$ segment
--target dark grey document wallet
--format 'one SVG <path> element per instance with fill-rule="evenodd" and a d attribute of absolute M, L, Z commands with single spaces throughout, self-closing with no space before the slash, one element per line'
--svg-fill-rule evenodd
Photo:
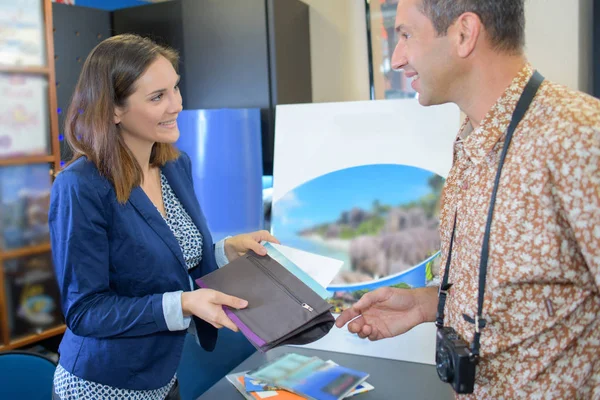
<path fill-rule="evenodd" d="M 212 289 L 247 300 L 249 305 L 244 309 L 237 310 L 224 307 L 226 313 L 246 337 L 258 350 L 263 352 L 278 346 L 288 344 L 305 344 L 313 342 L 325 336 L 333 326 L 334 318 L 330 311 L 331 306 L 308 286 L 279 263 L 269 256 L 260 256 L 250 250 L 247 254 L 220 268 L 196 280 L 199 287 Z"/>

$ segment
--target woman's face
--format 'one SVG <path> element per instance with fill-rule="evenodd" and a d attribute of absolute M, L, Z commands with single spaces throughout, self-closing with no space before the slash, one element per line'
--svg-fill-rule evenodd
<path fill-rule="evenodd" d="M 120 130 L 123 137 L 128 146 L 135 146 L 158 143 L 175 143 L 179 137 L 179 132 L 177 124 L 177 117 L 182 108 L 182 98 L 178 87 L 179 77 L 172 65 L 165 57 L 159 56 L 138 79 L 135 83 L 134 91 L 126 101 L 126 106 L 122 108 L 118 107 L 115 110 L 115 124 L 120 124 Z"/>

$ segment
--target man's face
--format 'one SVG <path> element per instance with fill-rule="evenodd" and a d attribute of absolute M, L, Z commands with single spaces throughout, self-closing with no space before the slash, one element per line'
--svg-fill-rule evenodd
<path fill-rule="evenodd" d="M 437 36 L 431 20 L 418 9 L 422 0 L 398 0 L 395 29 L 398 35 L 398 41 L 392 57 L 392 68 L 397 69 L 404 69 L 406 77 L 413 78 L 411 85 L 414 90 L 419 93 L 419 103 L 426 106 L 440 104 L 452 101 L 451 85 L 455 78 L 453 71 L 455 62 L 452 56 L 452 45 L 448 36 Z"/>

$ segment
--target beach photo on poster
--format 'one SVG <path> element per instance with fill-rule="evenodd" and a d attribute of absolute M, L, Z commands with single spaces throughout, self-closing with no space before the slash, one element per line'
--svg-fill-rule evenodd
<path fill-rule="evenodd" d="M 284 245 L 344 261 L 342 268 L 327 289 L 333 294 L 329 300 L 338 312 L 346 308 L 367 292 L 381 286 L 389 286 L 410 288 L 423 286 L 432 278 L 439 265 L 439 197 L 445 179 L 432 172 L 412 166 L 396 164 L 373 164 L 353 167 L 331 172 L 308 181 L 290 191 L 273 203 L 271 224 L 273 233 Z"/>

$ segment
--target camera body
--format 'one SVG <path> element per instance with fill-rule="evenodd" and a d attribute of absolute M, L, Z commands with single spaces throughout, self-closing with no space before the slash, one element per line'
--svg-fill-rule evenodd
<path fill-rule="evenodd" d="M 473 356 L 467 342 L 460 338 L 456 331 L 452 328 L 446 327 L 439 327 L 436 336 L 436 368 L 438 375 L 442 381 L 449 383 L 453 388 L 455 392 L 461 394 L 472 393 L 474 388 L 476 366 L 479 358 Z"/>

